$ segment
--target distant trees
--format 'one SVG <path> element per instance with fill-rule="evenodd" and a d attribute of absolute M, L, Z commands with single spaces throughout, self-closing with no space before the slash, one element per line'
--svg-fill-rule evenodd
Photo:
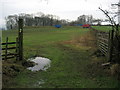
<path fill-rule="evenodd" d="M 82 15 L 77 18 L 78 19 L 74 21 L 70 21 L 67 19 L 62 19 L 60 20 L 59 16 L 54 15 L 50 14 L 45 14 L 47 15 L 43 14 L 45 13 L 39 12 L 38 13 L 32 14 L 21 13 L 17 15 L 10 15 L 7 17 L 6 17 L 5 21 L 6 19 L 6 25 L 7 29 L 13 29 L 17 28 L 17 24 L 18 20 L 19 17 L 23 18 L 24 22 L 24 26 L 52 26 L 56 24 L 67 25 L 83 24 L 92 24 L 96 22 L 97 22 L 98 25 L 100 25 L 102 21 L 101 19 L 94 19 L 92 15 Z"/>
<path fill-rule="evenodd" d="M 104 21 L 101 19 L 93 19 L 93 22 L 91 23 L 96 23 L 96 25 L 102 25 L 100 24 Z"/>
<path fill-rule="evenodd" d="M 91 15 L 82 15 L 77 18 L 77 22 L 81 24 L 92 24 L 93 20 L 93 16 Z"/>
<path fill-rule="evenodd" d="M 12 15 L 8 16 L 6 19 L 5 17 L 6 23 L 7 30 L 8 29 L 12 29 L 17 27 L 17 15 Z"/>
<path fill-rule="evenodd" d="M 40 12 L 39 12 L 35 14 L 30 14 L 22 13 L 18 15 L 10 15 L 7 17 L 6 18 L 6 23 L 7 29 L 15 29 L 17 26 L 17 22 L 19 17 L 23 18 L 24 20 L 24 26 L 51 26 L 57 24 L 67 25 L 68 24 L 68 20 L 62 19 L 61 21 L 60 18 L 58 16 L 49 14 L 45 15 L 44 13 Z"/>
<path fill-rule="evenodd" d="M 94 16 L 90 15 L 82 15 L 78 17 L 77 20 L 73 21 L 70 22 L 70 25 L 81 24 L 91 24 L 91 25 L 95 23 L 97 24 L 95 25 L 101 25 L 102 20 L 100 19 L 96 19 L 92 17 Z"/>

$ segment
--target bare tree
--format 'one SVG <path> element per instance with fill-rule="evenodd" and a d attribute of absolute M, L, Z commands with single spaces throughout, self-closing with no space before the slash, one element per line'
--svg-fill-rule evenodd
<path fill-rule="evenodd" d="M 115 29 L 117 33 L 118 31 L 118 23 L 117 25 L 114 19 L 114 15 L 113 17 L 110 17 L 109 13 L 110 14 L 107 10 L 103 10 L 103 9 L 99 7 L 99 8 L 108 18 L 112 26 L 112 28 L 114 31 Z"/>

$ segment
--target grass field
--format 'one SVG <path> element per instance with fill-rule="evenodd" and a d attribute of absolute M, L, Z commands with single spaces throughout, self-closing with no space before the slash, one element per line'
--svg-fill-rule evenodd
<path fill-rule="evenodd" d="M 4 75 L 3 73 L 3 78 L 4 80 L 3 87 L 25 88 L 114 88 L 118 87 L 118 85 L 119 81 L 114 77 L 113 77 L 108 73 L 110 72 L 108 68 L 106 69 L 105 70 L 102 66 L 101 68 L 101 63 L 106 62 L 105 58 L 103 57 L 97 57 L 92 53 L 94 53 L 96 49 L 94 45 L 92 45 L 90 40 L 93 38 L 89 35 L 89 29 L 84 29 L 79 27 L 67 26 L 65 27 L 60 28 L 48 27 L 25 27 L 24 30 L 24 59 L 26 60 L 33 57 L 40 56 L 49 58 L 51 61 L 51 67 L 46 71 L 44 71 L 32 72 L 26 69 L 22 69 L 22 72 L 18 72 L 20 73 L 10 78 L 10 75 Z M 3 31 L 3 42 L 5 41 L 5 37 L 7 37 L 8 36 L 10 41 L 15 41 L 15 37 L 17 36 L 17 30 L 10 30 L 6 31 Z M 14 63 L 11 61 L 7 61 L 7 63 L 3 62 L 3 66 L 8 65 Z M 18 64 L 15 61 L 14 64 Z"/>
<path fill-rule="evenodd" d="M 112 30 L 112 26 L 91 26 L 97 30 L 106 31 Z"/>

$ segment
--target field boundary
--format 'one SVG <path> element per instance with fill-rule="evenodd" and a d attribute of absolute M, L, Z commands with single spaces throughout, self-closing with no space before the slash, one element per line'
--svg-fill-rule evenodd
<path fill-rule="evenodd" d="M 7 60 L 8 59 L 15 58 L 16 56 L 16 60 L 23 60 L 23 19 L 20 19 L 19 17 L 18 26 L 18 37 L 17 37 L 15 42 L 10 42 L 8 41 L 8 37 L 6 37 L 6 42 L 2 43 L 1 42 L 2 48 L 2 60 Z M 14 52 L 10 52 L 13 50 L 16 50 Z"/>
<path fill-rule="evenodd" d="M 18 60 L 19 54 L 18 52 L 19 46 L 18 38 L 16 38 L 16 42 L 10 42 L 8 41 L 8 37 L 6 37 L 6 42 L 4 43 L 2 43 L 2 60 L 5 60 L 10 59 L 16 57 L 16 60 Z M 15 52 L 13 53 L 9 52 L 9 50 L 15 50 Z M 16 45 L 14 46 L 8 47 L 11 45 Z M 3 48 L 3 46 L 4 46 L 4 47 Z"/>
<path fill-rule="evenodd" d="M 93 32 L 96 38 L 97 46 L 97 47 L 101 52 L 102 54 L 106 56 L 108 61 L 111 62 L 115 62 L 119 63 L 120 62 L 119 57 L 120 59 L 120 36 L 115 34 L 117 33 L 113 30 L 109 30 L 109 32 L 106 32 L 94 29 L 95 28 L 91 28 L 91 29 Z"/>

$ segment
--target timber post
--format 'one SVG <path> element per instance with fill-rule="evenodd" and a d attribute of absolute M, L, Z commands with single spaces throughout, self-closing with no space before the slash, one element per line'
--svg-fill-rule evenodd
<path fill-rule="evenodd" d="M 8 46 L 8 37 L 6 37 L 6 41 L 5 52 L 5 60 L 7 60 L 7 54 L 8 50 L 7 52 Z"/>
<path fill-rule="evenodd" d="M 23 60 L 23 19 L 19 18 L 18 25 L 18 35 L 19 47 L 19 60 Z"/>
<path fill-rule="evenodd" d="M 16 39 L 16 60 L 18 60 L 19 56 L 19 45 L 18 36 Z"/>
<path fill-rule="evenodd" d="M 109 52 L 108 61 L 111 62 L 112 62 L 113 56 L 113 42 L 114 30 L 112 30 L 111 32 L 110 30 L 109 37 Z"/>

